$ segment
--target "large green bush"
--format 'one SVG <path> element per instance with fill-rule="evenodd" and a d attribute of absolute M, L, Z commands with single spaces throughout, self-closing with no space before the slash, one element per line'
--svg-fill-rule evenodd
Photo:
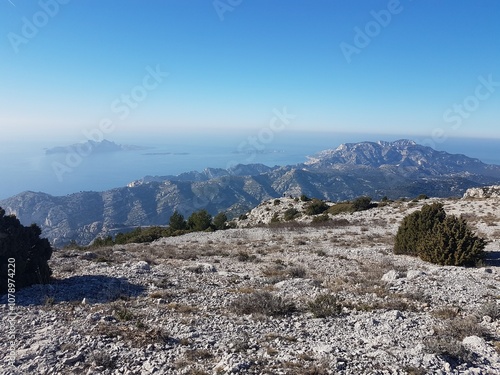
<path fill-rule="evenodd" d="M 431 205 L 424 205 L 421 210 L 413 213 L 405 217 L 397 232 L 394 248 L 394 253 L 418 256 L 422 259 L 429 262 L 442 265 L 465 266 L 475 265 L 484 255 L 485 240 L 477 236 L 469 229 L 465 220 L 452 215 L 447 216 L 441 204 L 435 203 Z"/>
<path fill-rule="evenodd" d="M 52 254 L 52 249 L 48 240 L 44 238 L 40 238 L 41 233 L 40 229 L 35 223 L 28 227 L 22 225 L 18 219 L 14 216 L 5 215 L 5 211 L 0 207 L 0 293 L 7 293 L 8 279 L 14 279 L 16 291 L 21 288 L 35 284 L 48 283 L 50 279 L 51 273 L 48 262 Z M 15 264 L 14 268 L 8 264 Z"/>
<path fill-rule="evenodd" d="M 442 265 L 465 266 L 474 266 L 479 260 L 483 258 L 486 241 L 473 234 L 471 230 L 469 229 L 465 220 L 454 216 L 447 216 L 444 221 L 434 226 L 430 235 L 422 239 L 418 246 L 418 252 L 421 259 L 434 263 Z"/>
<path fill-rule="evenodd" d="M 421 241 L 432 232 L 434 225 L 440 223 L 445 219 L 446 215 L 442 204 L 434 203 L 431 205 L 424 205 L 420 211 L 416 211 L 404 218 L 398 230 L 395 241 L 394 250 L 394 254 L 403 254 L 407 255 L 418 256 L 418 246 Z"/>

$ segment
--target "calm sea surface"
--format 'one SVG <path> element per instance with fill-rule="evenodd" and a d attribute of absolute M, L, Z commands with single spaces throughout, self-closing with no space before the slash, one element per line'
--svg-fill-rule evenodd
<path fill-rule="evenodd" d="M 389 141 L 404 138 L 400 136 L 340 135 L 310 133 L 306 134 L 285 135 L 277 134 L 270 140 L 265 138 L 263 143 L 253 134 L 232 137 L 207 139 L 172 139 L 149 141 L 115 141 L 121 144 L 131 144 L 150 147 L 142 150 L 101 154 L 67 160 L 67 154 L 45 156 L 44 148 L 57 146 L 61 144 L 17 145 L 4 145 L 0 150 L 0 200 L 27 190 L 44 192 L 55 195 L 63 195 L 81 191 L 99 191 L 122 186 L 148 175 L 174 175 L 193 170 L 202 170 L 207 167 L 225 168 L 235 164 L 263 163 L 269 166 L 295 164 L 306 161 L 306 156 L 315 154 L 321 150 L 335 148 L 341 143 L 350 142 L 385 140 Z M 433 145 L 436 149 L 477 158 L 488 164 L 500 164 L 500 140 L 450 139 L 441 144 Z"/>

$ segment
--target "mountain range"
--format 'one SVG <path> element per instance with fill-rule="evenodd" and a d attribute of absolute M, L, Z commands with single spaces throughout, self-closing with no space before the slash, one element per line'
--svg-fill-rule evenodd
<path fill-rule="evenodd" d="M 414 197 L 420 194 L 437 197 L 461 196 L 468 188 L 500 183 L 500 166 L 486 164 L 477 159 L 458 154 L 451 154 L 420 145 L 410 140 L 400 140 L 393 142 L 367 142 L 342 144 L 335 149 L 322 151 L 300 164 L 270 167 L 261 164 L 237 165 L 228 169 L 208 168 L 201 172 L 189 172 L 174 176 L 147 176 L 126 186 L 102 192 L 81 192 L 63 196 L 53 196 L 39 192 L 24 192 L 0 202 L 8 214 L 15 214 L 25 226 L 36 222 L 41 228 L 44 236 L 58 247 L 73 241 L 84 245 L 99 236 L 125 231 L 136 226 L 166 225 L 175 209 L 185 216 L 204 208 L 212 214 L 224 211 L 231 217 L 236 217 L 268 199 L 284 196 L 308 196 L 334 201 L 346 200 L 366 195 L 376 200 L 386 197 L 393 199 L 404 197 Z"/>

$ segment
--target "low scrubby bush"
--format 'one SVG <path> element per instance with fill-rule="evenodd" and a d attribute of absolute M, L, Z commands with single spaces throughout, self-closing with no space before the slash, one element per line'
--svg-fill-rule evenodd
<path fill-rule="evenodd" d="M 371 198 L 366 196 L 361 196 L 363 197 L 356 198 L 352 203 L 352 207 L 354 211 L 364 211 L 377 206 L 376 204 L 372 204 L 371 202 Z"/>
<path fill-rule="evenodd" d="M 327 211 L 329 214 L 336 215 L 343 213 L 349 213 L 354 211 L 352 204 L 348 202 L 342 202 L 334 205 L 330 207 Z"/>
<path fill-rule="evenodd" d="M 289 221 L 294 219 L 300 216 L 300 214 L 298 210 L 294 208 L 288 208 L 284 213 L 284 217 L 285 221 Z"/>
<path fill-rule="evenodd" d="M 237 298 L 231 305 L 232 310 L 238 314 L 258 314 L 272 316 L 282 316 L 289 315 L 296 311 L 296 307 L 293 302 L 289 302 L 278 296 L 266 291 L 259 291 L 249 294 L 244 294 Z"/>
<path fill-rule="evenodd" d="M 304 202 L 311 201 L 311 198 L 308 197 L 304 194 L 303 193 L 300 197 L 300 200 Z"/>
<path fill-rule="evenodd" d="M 465 337 L 474 336 L 483 337 L 487 336 L 487 332 L 479 323 L 476 317 L 470 316 L 451 319 L 445 322 L 443 326 L 439 327 L 434 327 L 434 335 L 429 337 L 425 341 L 425 349 L 429 352 L 440 356 L 449 362 L 462 363 L 474 363 L 476 356 L 461 343 Z"/>
<path fill-rule="evenodd" d="M 320 294 L 313 300 L 308 303 L 309 311 L 317 318 L 325 318 L 331 316 L 339 315 L 342 310 L 342 306 L 338 302 L 336 296 L 329 294 Z"/>
<path fill-rule="evenodd" d="M 324 224 L 332 220 L 326 212 L 325 213 L 313 217 L 312 222 L 314 224 Z"/>
<path fill-rule="evenodd" d="M 314 199 L 306 206 L 305 213 L 308 215 L 316 215 L 321 214 L 327 210 L 328 210 L 329 206 L 323 201 L 318 199 Z"/>

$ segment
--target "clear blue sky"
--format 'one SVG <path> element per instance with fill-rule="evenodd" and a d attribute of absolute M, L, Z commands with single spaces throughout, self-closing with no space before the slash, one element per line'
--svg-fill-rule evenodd
<path fill-rule="evenodd" d="M 219 1 L 179 0 L 67 1 L 0 0 L 0 143 L 43 139 L 82 140 L 82 131 L 96 129 L 104 118 L 113 122 L 111 139 L 144 135 L 164 136 L 187 131 L 201 135 L 210 131 L 255 131 L 269 126 L 275 108 L 287 110 L 296 116 L 287 126 L 290 131 L 320 131 L 392 134 L 430 135 L 437 130 L 453 137 L 500 137 L 500 1 L 419 0 L 381 1 L 286 0 L 223 0 Z M 148 77 L 148 67 L 170 73 L 154 89 L 141 88 L 144 77 L 150 88 L 156 84 Z M 135 89 L 136 96 L 146 94 L 140 103 L 125 104 L 122 95 L 129 95 Z M 346 57 L 345 49 L 348 44 L 357 51 Z M 373 36 L 356 38 L 358 29 Z M 460 113 L 455 104 L 465 106 Z M 380 14 L 378 22 L 372 11 Z"/>

